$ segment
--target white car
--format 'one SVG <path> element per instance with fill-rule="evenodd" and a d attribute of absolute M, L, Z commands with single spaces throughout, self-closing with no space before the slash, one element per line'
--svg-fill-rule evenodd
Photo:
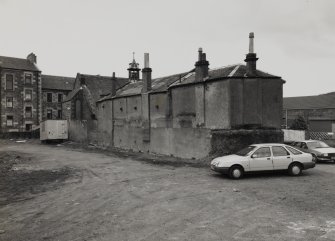
<path fill-rule="evenodd" d="M 301 174 L 302 170 L 315 167 L 315 163 L 311 154 L 302 152 L 296 148 L 283 144 L 271 143 L 273 144 L 256 144 L 248 146 L 237 153 L 233 155 L 224 156 L 216 158 L 211 162 L 211 169 L 214 171 L 229 175 L 232 179 L 238 179 L 243 177 L 243 173 L 264 171 L 287 170 L 290 175 L 297 176 Z"/>
<path fill-rule="evenodd" d="M 294 142 L 290 145 L 295 147 L 296 148 L 302 150 L 300 151 L 311 153 L 316 161 L 331 161 L 335 162 L 335 148 L 329 146 L 325 143 L 321 141 L 317 140 L 307 140 L 305 141 L 300 141 Z"/>

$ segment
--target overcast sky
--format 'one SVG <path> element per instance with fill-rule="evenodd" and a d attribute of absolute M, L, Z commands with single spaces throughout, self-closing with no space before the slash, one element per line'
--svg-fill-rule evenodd
<path fill-rule="evenodd" d="M 284 87 L 284 96 L 315 95 L 335 91 L 335 80 L 334 76 L 335 62 L 335 0 L 152 0 L 20 0 L 0 0 L 0 18 L 1 24 L 0 55 L 24 58 L 32 51 L 37 55 L 38 65 L 44 74 L 70 76 L 75 76 L 77 72 L 89 74 L 97 74 L 111 76 L 113 71 L 118 76 L 126 77 L 128 65 L 132 58 L 132 52 L 135 51 L 135 58 L 143 67 L 143 54 L 148 51 L 154 78 L 187 71 L 193 68 L 197 57 L 197 48 L 202 47 L 205 52 L 212 68 L 244 62 L 245 55 L 248 50 L 248 32 L 255 32 L 255 51 L 259 58 L 257 65 L 258 69 L 280 76 L 287 81 Z"/>

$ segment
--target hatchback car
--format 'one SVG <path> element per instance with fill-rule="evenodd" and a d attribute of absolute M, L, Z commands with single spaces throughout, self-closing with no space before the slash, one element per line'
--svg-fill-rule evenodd
<path fill-rule="evenodd" d="M 325 143 L 321 141 L 317 140 L 308 140 L 304 141 L 298 141 L 291 143 L 291 146 L 293 146 L 305 152 L 308 152 L 312 154 L 316 162 L 317 161 L 334 161 L 335 163 L 335 148 L 331 147 L 330 147 Z"/>
<path fill-rule="evenodd" d="M 305 153 L 293 147 L 283 144 L 272 143 L 274 144 L 257 144 L 251 145 L 245 148 L 233 155 L 229 155 L 216 158 L 211 162 L 211 169 L 219 173 L 228 174 L 231 178 L 236 179 L 243 177 L 244 173 L 266 171 L 287 170 L 290 175 L 297 176 L 301 174 L 302 170 L 315 167 L 315 163 L 311 154 L 309 153 Z"/>

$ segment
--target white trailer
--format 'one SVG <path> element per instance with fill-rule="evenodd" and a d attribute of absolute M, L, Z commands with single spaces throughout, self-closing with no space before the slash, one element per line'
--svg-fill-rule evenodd
<path fill-rule="evenodd" d="M 54 140 L 67 140 L 68 138 L 68 125 L 67 120 L 46 120 L 42 122 L 41 121 L 40 130 L 40 139 L 41 141 Z"/>

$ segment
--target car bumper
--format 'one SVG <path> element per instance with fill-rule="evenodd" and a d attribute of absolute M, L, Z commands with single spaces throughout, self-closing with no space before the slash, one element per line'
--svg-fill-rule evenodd
<path fill-rule="evenodd" d="M 333 156 L 323 157 L 325 156 L 317 156 L 317 160 L 322 161 L 335 161 L 335 157 Z"/>
<path fill-rule="evenodd" d="M 314 168 L 316 164 L 314 163 L 316 162 L 306 162 L 308 163 L 303 163 L 304 168 L 302 169 L 306 170 L 304 169 Z"/>
<path fill-rule="evenodd" d="M 211 165 L 211 170 L 216 171 L 214 172 L 218 172 L 224 174 L 228 174 L 228 172 L 229 168 L 227 167 L 218 167 L 214 165 Z"/>

